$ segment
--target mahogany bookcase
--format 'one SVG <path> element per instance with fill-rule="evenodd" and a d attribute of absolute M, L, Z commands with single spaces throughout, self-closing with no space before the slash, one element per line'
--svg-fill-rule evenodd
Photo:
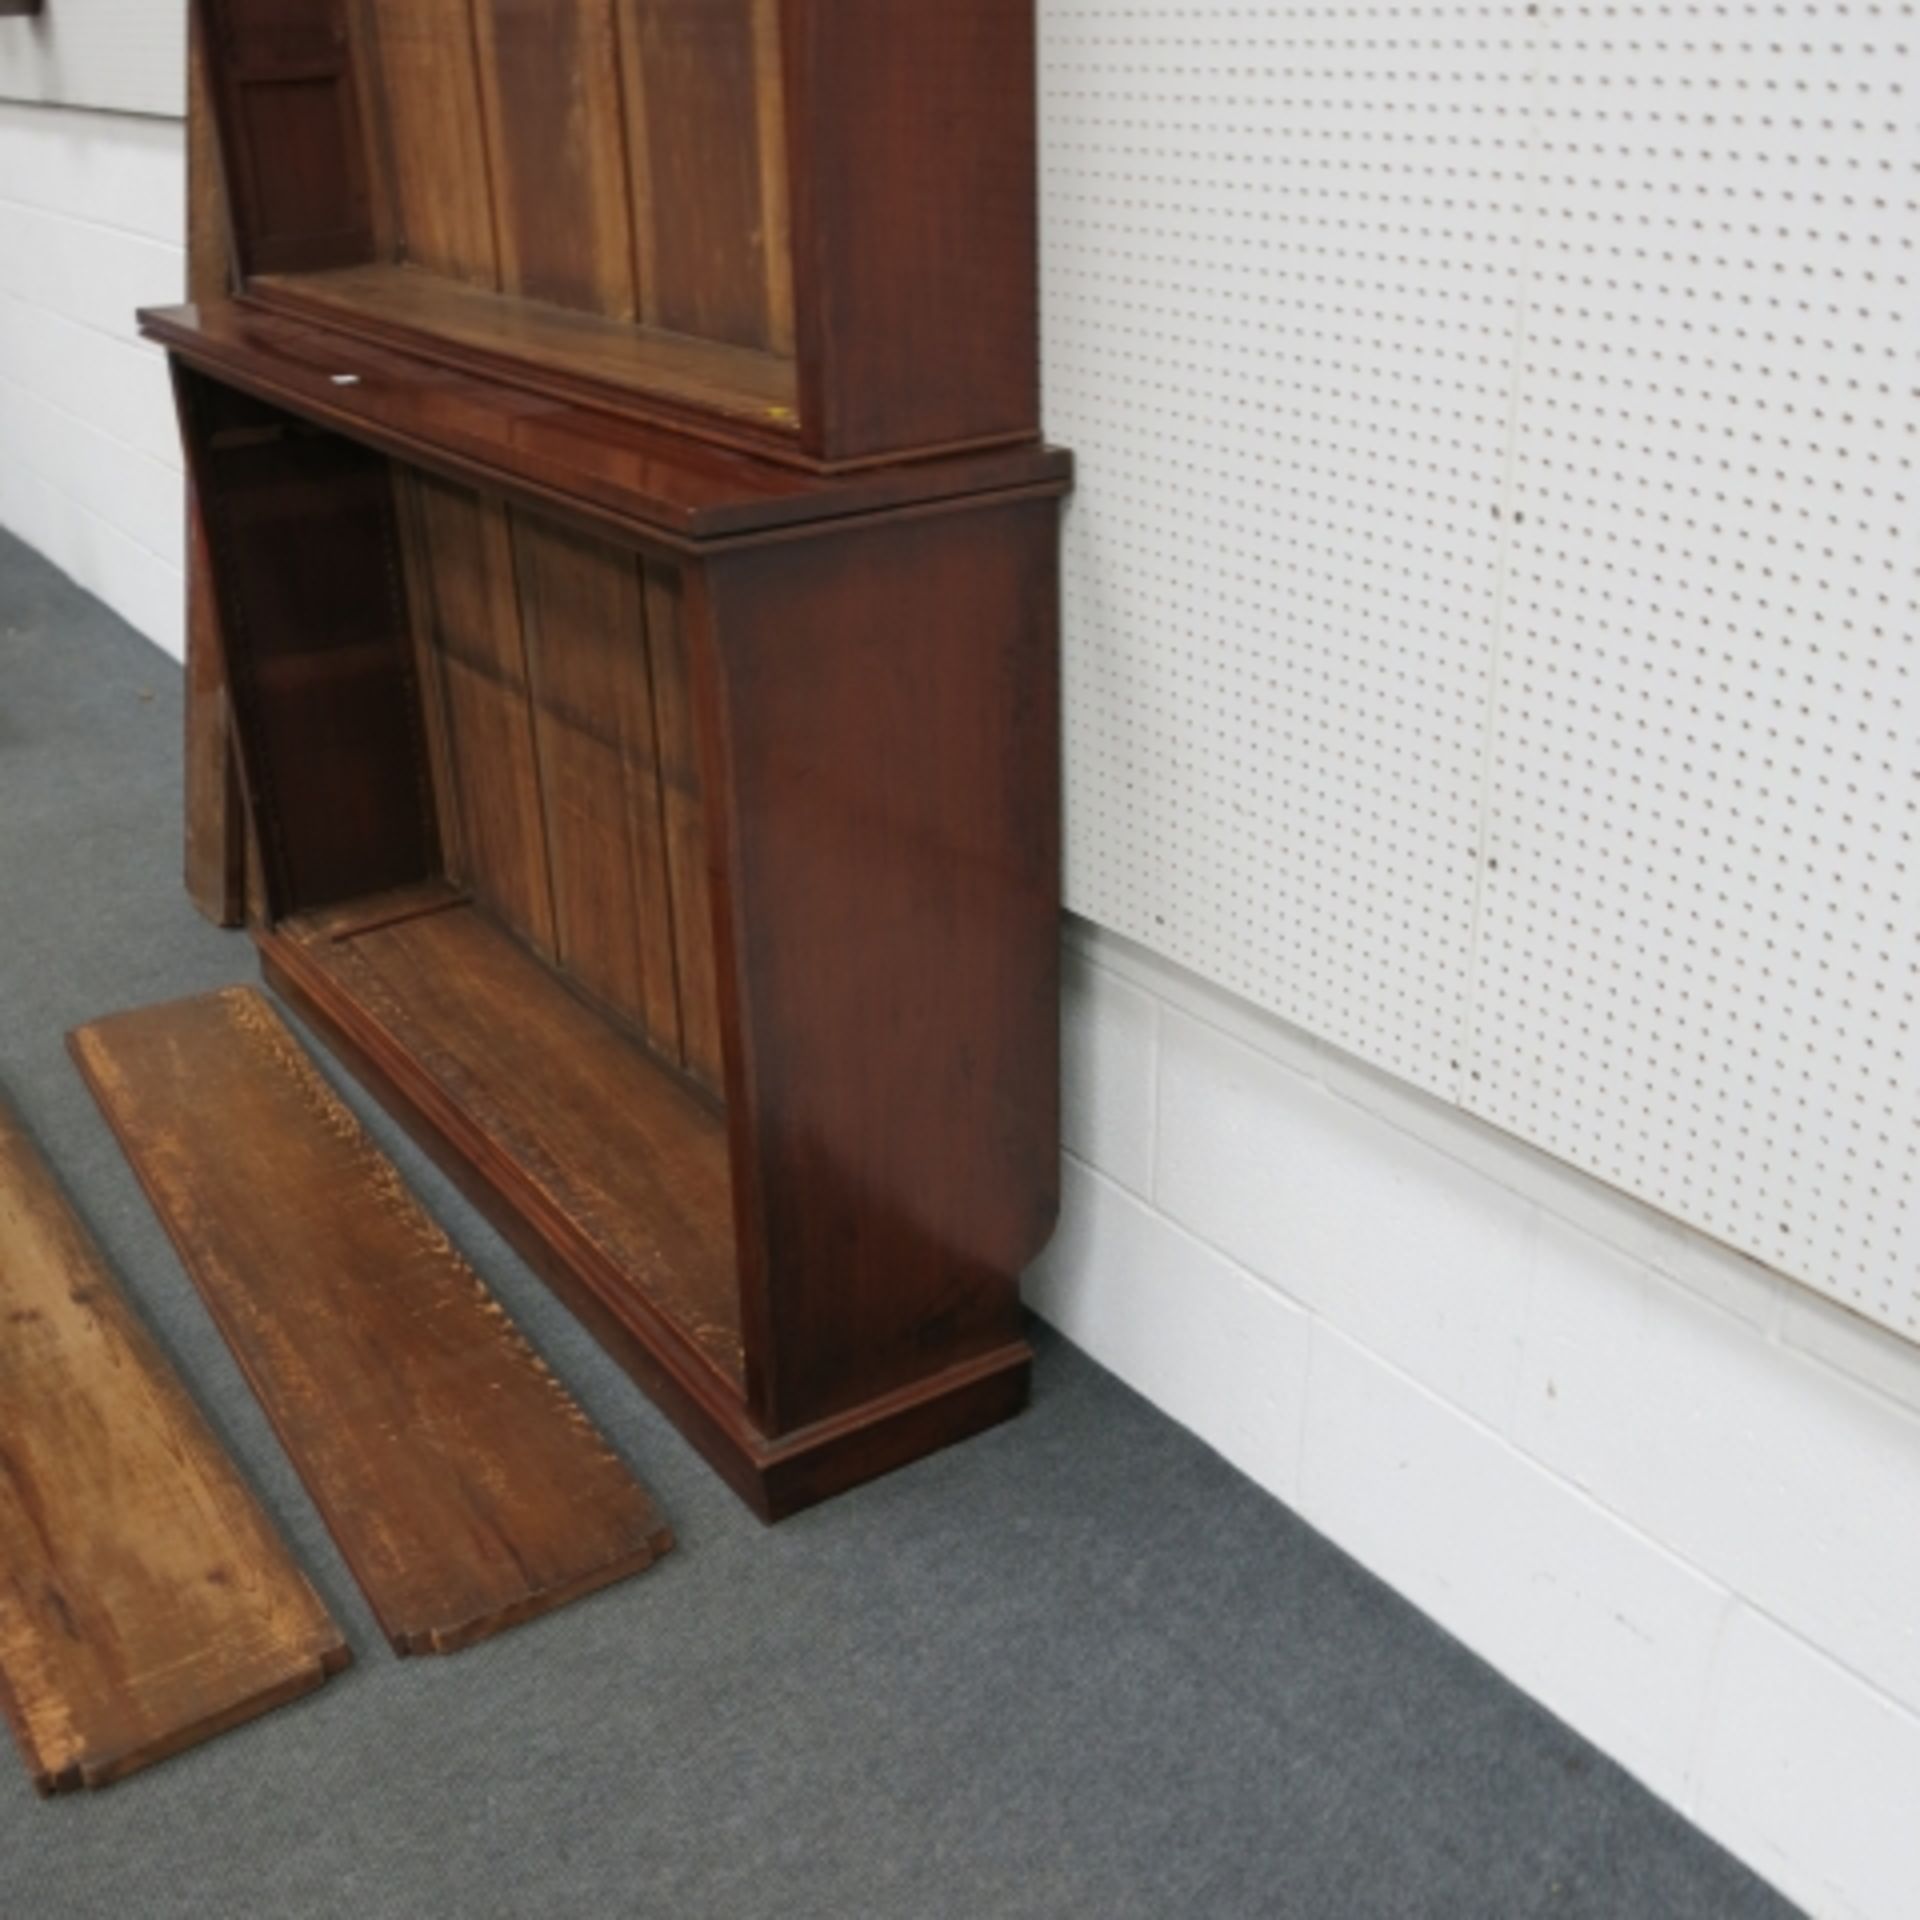
<path fill-rule="evenodd" d="M 1017 1277 L 1049 1236 L 1058 1203 L 1058 514 L 1071 463 L 1038 438 L 1032 0 L 199 0 L 233 274 L 232 294 L 142 316 L 172 359 L 262 892 L 254 930 L 270 980 L 451 1172 L 761 1514 L 775 1518 L 1014 1413 L 1028 1389 Z"/>

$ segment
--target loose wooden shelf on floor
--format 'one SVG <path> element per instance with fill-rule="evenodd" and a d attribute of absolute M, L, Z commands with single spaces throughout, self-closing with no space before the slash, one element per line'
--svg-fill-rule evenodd
<path fill-rule="evenodd" d="M 106 1785 L 311 1691 L 350 1662 L 345 1640 L 138 1318 L 16 1118 L 0 1104 L 0 1702 L 41 1794 Z"/>
<path fill-rule="evenodd" d="M 509 1319 L 258 992 L 237 988 L 104 1018 L 74 1032 L 70 1048 L 169 1234 L 397 1653 L 450 1653 L 648 1568 L 673 1542 L 660 1510 Z"/>

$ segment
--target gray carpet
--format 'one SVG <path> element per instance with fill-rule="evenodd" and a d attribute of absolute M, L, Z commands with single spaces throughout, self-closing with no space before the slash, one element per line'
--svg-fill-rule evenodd
<path fill-rule="evenodd" d="M 0 1920 L 225 1919 L 649 1915 L 672 1920 L 958 1920 L 1402 1916 L 1760 1916 L 1790 1911 L 1724 1855 L 1284 1510 L 1065 1344 L 1043 1334 L 1035 1407 L 1014 1425 L 770 1531 L 755 1523 L 443 1181 L 375 1118 L 417 1188 L 672 1514 L 681 1548 L 642 1578 L 454 1659 L 396 1662 L 384 1644 L 62 1052 L 63 1030 L 100 1013 L 251 977 L 249 945 L 198 920 L 178 885 L 179 674 L 163 657 L 20 546 L 0 534 L 0 1085 L 25 1114 L 133 1293 L 352 1637 L 357 1665 L 317 1696 L 101 1795 L 45 1802 L 0 1758 Z"/>

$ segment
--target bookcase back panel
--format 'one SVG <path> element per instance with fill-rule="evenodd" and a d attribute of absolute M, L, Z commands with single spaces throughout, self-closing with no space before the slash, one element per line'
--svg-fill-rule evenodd
<path fill-rule="evenodd" d="M 707 824 L 679 583 L 671 570 L 438 478 L 409 472 L 400 477 L 414 625 L 449 874 L 584 991 L 717 1095 L 723 1076 L 708 871 Z"/>
<path fill-rule="evenodd" d="M 511 538 L 505 508 L 465 489 L 424 475 L 402 474 L 396 484 L 411 527 L 407 558 L 419 671 L 430 727 L 448 876 L 469 889 L 549 961 L 558 957 L 545 833 L 538 810 L 539 782 L 523 641 L 515 599 Z"/>
<path fill-rule="evenodd" d="M 477 52 L 494 219 L 504 291 L 629 322 L 636 316 L 631 209 L 623 157 L 626 138 L 618 77 L 616 7 L 607 0 L 472 0 L 473 39 Z"/>
<path fill-rule="evenodd" d="M 404 7 L 354 0 L 352 35 L 360 93 L 366 104 L 375 173 L 381 188 L 374 201 L 378 257 L 408 260 L 419 269 L 497 290 L 500 284 L 489 161 L 472 24 L 472 0 L 416 0 Z"/>
<path fill-rule="evenodd" d="M 643 317 L 661 328 L 790 355 L 795 344 L 779 0 L 631 0 L 622 37 L 623 81 L 632 176 L 635 247 Z"/>

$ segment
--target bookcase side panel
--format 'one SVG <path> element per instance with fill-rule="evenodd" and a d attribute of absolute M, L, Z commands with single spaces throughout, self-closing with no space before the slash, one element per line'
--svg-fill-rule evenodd
<path fill-rule="evenodd" d="M 968 0 L 966 5 L 929 5 L 926 0 L 785 0 L 802 434 L 807 451 L 828 462 L 852 462 L 920 449 L 1034 437 L 1039 423 L 1037 150 L 1035 0 Z"/>
<path fill-rule="evenodd" d="M 365 262 L 374 256 L 374 233 L 357 82 L 343 0 L 274 0 L 270 6 L 247 5 L 244 0 L 197 0 L 212 80 L 236 244 L 244 272 L 313 271 Z"/>
<path fill-rule="evenodd" d="M 844 526 L 830 535 L 717 557 L 707 565 L 727 792 L 727 955 L 741 1027 L 739 1077 L 728 1089 L 756 1184 L 740 1190 L 758 1217 L 742 1224 L 750 1283 L 763 1287 L 769 1415 L 775 1433 L 819 1421 L 1019 1340 L 1018 1274 L 1049 1236 L 1057 1204 L 1059 891 L 1057 501 L 1044 497 Z"/>
<path fill-rule="evenodd" d="M 431 778 L 413 663 L 391 486 L 384 458 L 202 377 L 176 369 L 184 433 L 209 550 L 228 688 L 251 808 L 258 827 L 269 913 L 277 917 L 411 884 L 438 872 L 440 856 Z"/>

